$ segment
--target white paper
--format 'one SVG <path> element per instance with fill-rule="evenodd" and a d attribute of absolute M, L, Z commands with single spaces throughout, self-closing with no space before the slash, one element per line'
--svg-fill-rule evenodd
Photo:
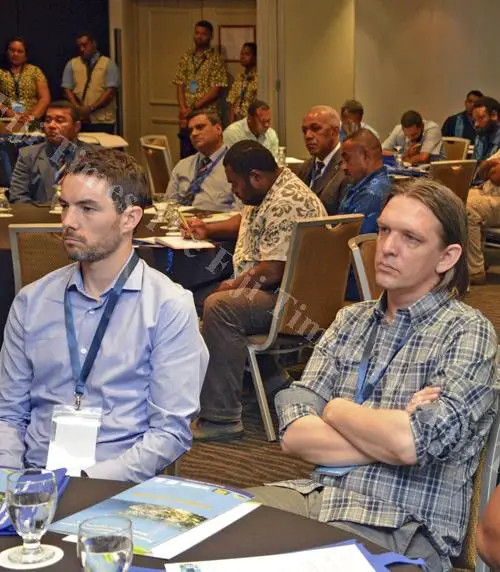
<path fill-rule="evenodd" d="M 214 244 L 208 241 L 187 239 L 185 238 L 173 236 L 173 237 L 168 236 L 164 237 L 157 237 L 156 240 L 158 243 L 176 250 L 195 249 L 195 250 L 202 249 L 211 249 L 216 248 Z"/>
<path fill-rule="evenodd" d="M 286 164 L 301 164 L 305 161 L 304 160 L 292 157 L 286 157 Z"/>
<path fill-rule="evenodd" d="M 206 223 L 210 223 L 224 221 L 229 219 L 238 214 L 240 214 L 237 212 L 225 212 L 221 213 L 215 213 L 208 216 L 202 218 L 201 220 Z"/>
<path fill-rule="evenodd" d="M 170 572 L 183 572 L 189 570 L 196 572 L 246 572 L 296 572 L 346 572 L 375 572 L 373 568 L 355 544 L 341 546 L 322 548 L 283 554 L 267 556 L 189 563 L 171 564 L 165 564 L 165 571 Z M 193 564 L 188 568 L 186 564 Z"/>
<path fill-rule="evenodd" d="M 62 467 L 66 467 L 68 476 L 80 476 L 81 470 L 91 466 L 95 464 L 95 456 L 97 437 L 99 426 L 99 420 L 82 417 L 77 415 L 69 416 L 60 415 L 56 420 L 55 438 L 50 440 L 48 456 L 46 467 L 49 471 Z"/>
<path fill-rule="evenodd" d="M 249 501 L 243 503 L 224 513 L 203 523 L 184 533 L 156 547 L 149 556 L 164 559 L 170 559 L 187 550 L 193 546 L 201 542 L 245 516 L 260 506 L 260 503 Z M 63 538 L 64 541 L 75 543 L 77 542 L 77 535 L 69 535 Z"/>
<path fill-rule="evenodd" d="M 98 132 L 96 133 L 81 133 L 77 136 L 79 140 L 89 144 L 96 144 L 100 145 L 105 148 L 125 148 L 129 146 L 128 142 L 121 137 L 117 135 L 104 133 L 105 132 Z"/>

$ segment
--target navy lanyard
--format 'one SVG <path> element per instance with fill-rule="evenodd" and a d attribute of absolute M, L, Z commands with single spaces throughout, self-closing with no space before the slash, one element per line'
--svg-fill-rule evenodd
<path fill-rule="evenodd" d="M 194 76 L 196 76 L 208 57 L 206 51 L 203 51 L 200 62 L 197 67 L 195 61 L 195 53 L 192 54 L 192 65 L 194 72 Z"/>
<path fill-rule="evenodd" d="M 412 331 L 410 327 L 404 337 L 399 343 L 387 363 L 373 380 L 366 380 L 369 363 L 377 332 L 377 325 L 375 324 L 371 329 L 369 337 L 364 349 L 358 372 L 358 379 L 355 398 L 356 404 L 362 404 L 370 397 L 376 387 L 383 377 L 394 359 L 399 352 L 408 341 L 411 336 Z"/>
<path fill-rule="evenodd" d="M 125 283 L 133 271 L 139 260 L 138 254 L 134 251 L 131 258 L 117 280 L 110 294 L 104 308 L 104 311 L 99 323 L 83 366 L 81 366 L 72 309 L 69 294 L 69 289 L 66 287 L 64 298 L 65 321 L 66 331 L 73 377 L 75 384 L 75 404 L 77 409 L 80 409 L 81 398 L 84 392 L 85 384 L 89 374 L 93 366 L 107 328 L 112 314 L 120 296 Z"/>
<path fill-rule="evenodd" d="M 16 102 L 20 102 L 20 84 L 24 70 L 24 64 L 21 68 L 20 73 L 16 76 L 10 69 L 9 72 L 12 78 L 14 85 L 16 100 Z"/>

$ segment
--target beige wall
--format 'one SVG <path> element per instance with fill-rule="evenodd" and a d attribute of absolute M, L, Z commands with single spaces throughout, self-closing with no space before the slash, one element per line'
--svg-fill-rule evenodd
<path fill-rule="evenodd" d="M 496 72 L 500 67 L 500 53 L 495 49 L 500 18 L 500 3 L 487 0 L 421 0 L 417 3 L 398 0 L 356 0 L 355 69 L 355 97 L 364 103 L 366 121 L 377 129 L 383 139 L 398 121 L 405 110 L 415 108 L 426 118 L 441 123 L 449 114 L 461 111 L 466 92 L 472 89 L 479 89 L 496 97 L 500 97 L 500 75 Z"/>
<path fill-rule="evenodd" d="M 338 108 L 346 98 L 353 97 L 354 83 L 354 0 L 283 0 L 281 4 L 284 36 L 280 53 L 284 59 L 281 96 L 285 111 L 284 135 L 288 154 L 301 157 L 307 154 L 303 144 L 301 132 L 301 120 L 308 108 L 316 104 L 327 104 Z"/>

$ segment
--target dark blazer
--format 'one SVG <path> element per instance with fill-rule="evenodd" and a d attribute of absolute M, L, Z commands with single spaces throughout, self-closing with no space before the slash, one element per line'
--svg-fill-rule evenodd
<path fill-rule="evenodd" d="M 49 160 L 49 156 L 53 153 L 53 148 L 48 146 L 44 141 L 44 143 L 33 145 L 20 149 L 18 157 L 11 180 L 9 191 L 9 198 L 10 202 L 47 202 L 51 200 L 53 195 L 54 179 L 57 170 L 55 165 Z M 89 150 L 94 149 L 97 147 L 80 142 L 77 143 L 79 148 Z"/>
<path fill-rule="evenodd" d="M 322 175 L 318 180 L 313 190 L 323 203 L 329 215 L 336 215 L 341 201 L 346 191 L 347 184 L 342 166 L 341 150 L 339 149 L 333 156 L 324 171 Z M 300 179 L 307 184 L 309 184 L 314 163 L 314 158 L 311 158 L 302 164 L 297 174 Z"/>

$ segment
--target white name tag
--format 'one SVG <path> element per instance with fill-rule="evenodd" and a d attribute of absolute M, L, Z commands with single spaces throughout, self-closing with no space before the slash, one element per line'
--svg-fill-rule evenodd
<path fill-rule="evenodd" d="M 65 468 L 70 476 L 80 476 L 81 470 L 90 467 L 96 463 L 95 457 L 98 432 L 101 424 L 102 412 L 101 408 L 82 408 L 77 410 L 72 406 L 55 406 L 53 412 L 51 437 L 46 468 L 50 470 Z"/>

